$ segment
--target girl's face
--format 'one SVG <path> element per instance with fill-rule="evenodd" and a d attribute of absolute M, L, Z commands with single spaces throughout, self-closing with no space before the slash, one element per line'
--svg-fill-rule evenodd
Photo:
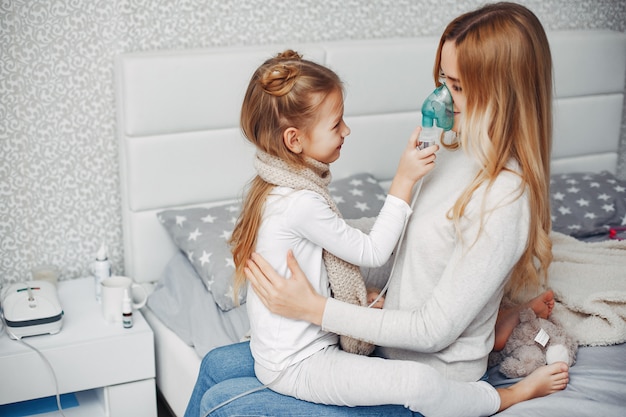
<path fill-rule="evenodd" d="M 451 41 L 447 41 L 442 45 L 440 68 L 440 78 L 447 86 L 452 96 L 454 104 L 454 122 L 455 130 L 458 128 L 462 114 L 465 108 L 466 98 L 462 86 L 462 81 L 459 76 L 457 61 L 456 45 Z"/>
<path fill-rule="evenodd" d="M 321 162 L 330 164 L 339 158 L 342 145 L 345 137 L 350 134 L 350 130 L 343 119 L 343 94 L 339 91 L 335 91 L 327 96 L 320 105 L 318 117 L 311 129 L 302 136 L 300 142 L 302 146 L 302 154 Z"/>

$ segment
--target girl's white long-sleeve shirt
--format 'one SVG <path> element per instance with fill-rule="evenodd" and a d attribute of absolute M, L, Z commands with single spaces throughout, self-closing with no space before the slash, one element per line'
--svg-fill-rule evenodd
<path fill-rule="evenodd" d="M 392 275 L 383 310 L 361 308 L 329 299 L 325 309 L 322 328 L 326 330 L 368 340 L 380 346 L 382 355 L 387 358 L 415 360 L 434 367 L 448 378 L 464 381 L 476 381 L 486 372 L 488 355 L 493 347 L 495 322 L 506 281 L 527 245 L 530 217 L 527 193 L 521 190 L 521 180 L 515 172 L 502 172 L 489 189 L 485 185 L 475 192 L 460 223 L 462 237 L 457 236 L 453 222 L 448 216 L 455 201 L 477 173 L 477 165 L 462 151 L 449 151 L 443 148 L 437 153 L 437 166 L 425 179 L 409 220 L 405 236 L 397 252 L 396 266 Z M 480 211 L 485 210 L 484 222 L 480 221 Z M 515 164 L 509 164 L 512 171 L 516 170 Z"/>
<path fill-rule="evenodd" d="M 286 263 L 287 250 L 292 250 L 302 269 L 317 292 L 330 297 L 329 283 L 321 252 L 325 249 L 342 259 L 355 265 L 371 267 L 383 265 L 387 261 L 394 249 L 411 210 L 407 202 L 389 195 L 370 233 L 366 234 L 350 226 L 332 210 L 322 196 L 309 190 L 295 190 L 285 187 L 276 187 L 269 196 L 265 204 L 262 223 L 257 236 L 256 251 L 261 255 L 284 277 L 291 276 Z M 305 358 L 327 346 L 339 343 L 336 334 L 324 331 L 318 326 L 302 321 L 289 319 L 270 313 L 250 287 L 247 293 L 247 310 L 251 327 L 251 350 L 255 361 L 267 369 L 276 371 Z"/>

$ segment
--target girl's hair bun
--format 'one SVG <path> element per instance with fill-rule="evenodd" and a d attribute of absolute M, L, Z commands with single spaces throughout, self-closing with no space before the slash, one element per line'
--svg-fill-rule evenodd
<path fill-rule="evenodd" d="M 265 92 L 274 96 L 283 96 L 289 93 L 295 84 L 297 78 L 300 73 L 300 67 L 302 56 L 293 50 L 286 50 L 267 62 L 265 70 L 260 73 L 259 84 Z"/>

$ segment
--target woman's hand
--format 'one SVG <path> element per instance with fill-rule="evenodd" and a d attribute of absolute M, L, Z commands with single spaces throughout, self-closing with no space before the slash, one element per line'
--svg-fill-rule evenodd
<path fill-rule="evenodd" d="M 326 303 L 326 299 L 315 291 L 297 262 L 292 252 L 290 250 L 287 255 L 287 264 L 292 274 L 291 278 L 287 279 L 279 275 L 269 263 L 259 254 L 253 253 L 246 266 L 245 273 L 255 292 L 264 304 L 272 313 L 289 318 L 303 320 L 321 326 Z"/>

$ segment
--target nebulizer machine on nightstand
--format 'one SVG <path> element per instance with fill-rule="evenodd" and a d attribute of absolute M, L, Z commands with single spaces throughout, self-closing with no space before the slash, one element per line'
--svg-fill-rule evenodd
<path fill-rule="evenodd" d="M 2 314 L 8 335 L 13 339 L 29 336 L 58 333 L 61 329 L 63 321 L 63 310 L 60 304 L 55 284 L 45 281 L 31 281 L 29 282 L 15 283 L 4 289 L 1 293 Z"/>
<path fill-rule="evenodd" d="M 33 336 L 58 333 L 62 327 L 64 313 L 59 300 L 55 284 L 42 280 L 14 283 L 0 291 L 0 321 L 10 338 L 15 340 L 37 353 L 49 370 L 53 379 L 56 396 L 57 411 L 64 417 L 58 380 L 54 369 L 46 356 L 38 349 L 23 339 L 28 336 Z M 40 378 L 40 374 L 35 377 Z"/>

